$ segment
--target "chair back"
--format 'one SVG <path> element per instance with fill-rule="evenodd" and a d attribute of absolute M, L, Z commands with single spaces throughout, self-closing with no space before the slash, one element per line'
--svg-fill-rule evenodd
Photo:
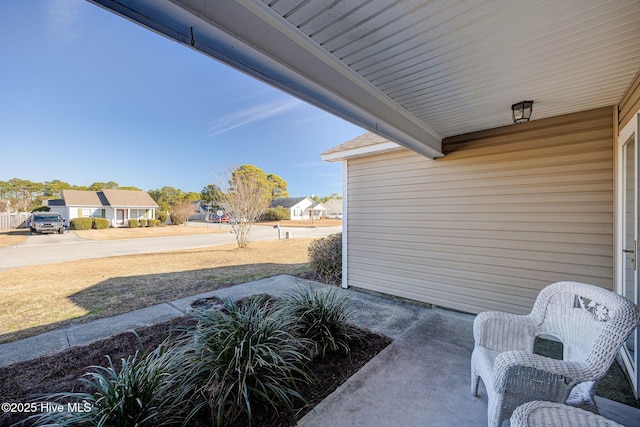
<path fill-rule="evenodd" d="M 576 282 L 557 282 L 543 289 L 536 300 L 531 316 L 539 326 L 540 333 L 553 335 L 563 342 L 563 359 L 567 361 L 582 362 L 593 368 L 593 375 L 598 378 L 605 375 L 615 356 L 627 337 L 640 323 L 640 311 L 636 305 L 619 294 L 600 287 Z"/>

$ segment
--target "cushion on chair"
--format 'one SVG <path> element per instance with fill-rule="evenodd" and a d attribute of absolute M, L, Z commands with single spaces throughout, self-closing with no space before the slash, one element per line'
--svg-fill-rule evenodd
<path fill-rule="evenodd" d="M 624 427 L 617 423 L 588 411 L 559 403 L 540 401 L 532 401 L 524 404 L 515 409 L 511 417 L 510 422 L 511 427 L 546 427 L 551 426 L 574 427 Z"/>

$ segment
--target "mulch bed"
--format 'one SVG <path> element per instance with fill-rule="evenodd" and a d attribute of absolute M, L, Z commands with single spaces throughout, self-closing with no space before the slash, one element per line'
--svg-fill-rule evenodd
<path fill-rule="evenodd" d="M 183 317 L 169 322 L 139 329 L 135 332 L 127 332 L 81 347 L 75 347 L 59 353 L 28 361 L 16 363 L 0 369 L 0 402 L 26 403 L 42 393 L 69 392 L 86 392 L 84 384 L 77 380 L 87 372 L 87 366 L 97 365 L 108 366 L 107 355 L 115 362 L 134 354 L 138 350 L 152 350 L 168 336 L 177 336 L 180 330 L 194 325 L 195 321 L 189 317 Z M 300 391 L 310 405 L 297 414 L 298 419 L 331 393 L 390 343 L 391 339 L 363 330 L 365 335 L 363 341 L 354 343 L 350 357 L 340 354 L 329 354 L 322 360 L 314 362 L 313 371 L 319 382 L 302 387 Z M 295 418 L 277 419 L 273 411 L 262 411 L 255 415 L 254 425 L 267 426 L 284 426 L 295 425 Z M 28 414 L 5 413 L 0 416 L 0 427 L 9 426 L 26 418 Z"/>

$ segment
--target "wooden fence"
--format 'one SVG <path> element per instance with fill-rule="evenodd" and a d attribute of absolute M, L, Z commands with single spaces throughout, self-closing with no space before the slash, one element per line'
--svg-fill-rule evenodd
<path fill-rule="evenodd" d="M 0 213 L 0 230 L 6 230 L 18 228 L 23 228 L 27 226 L 26 221 L 32 213 L 24 212 L 20 213 Z"/>

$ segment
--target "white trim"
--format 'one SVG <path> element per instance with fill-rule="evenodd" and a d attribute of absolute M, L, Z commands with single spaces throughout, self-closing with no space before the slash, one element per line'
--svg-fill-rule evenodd
<path fill-rule="evenodd" d="M 393 142 L 390 141 L 381 143 L 354 148 L 337 151 L 322 155 L 322 160 L 332 162 L 366 156 L 376 154 L 404 149 L 403 147 Z"/>
<path fill-rule="evenodd" d="M 622 236 L 625 211 L 624 201 L 625 183 L 624 152 L 623 147 L 630 138 L 634 137 L 636 141 L 635 148 L 636 164 L 640 163 L 638 159 L 640 148 L 639 138 L 640 126 L 640 110 L 634 114 L 632 118 L 618 134 L 618 142 L 616 146 L 618 166 L 616 177 L 615 192 L 616 190 L 615 218 L 616 222 L 615 227 L 616 232 L 614 261 L 615 265 L 615 290 L 622 295 L 624 290 L 622 281 L 624 275 L 620 274 L 624 266 L 625 257 L 622 254 L 624 237 Z M 632 387 L 637 398 L 640 381 L 640 366 L 636 365 L 637 357 L 633 361 L 631 356 L 621 347 L 619 354 L 632 382 Z M 634 172 L 636 185 L 635 203 L 637 204 L 639 193 L 638 188 L 639 180 L 637 166 Z M 640 344 L 636 338 L 635 348 L 636 353 L 639 351 L 638 344 Z M 636 294 L 636 301 L 632 301 L 637 304 L 639 298 Z M 638 233 L 637 228 L 634 232 L 637 239 Z M 633 333 L 636 337 L 638 333 L 636 329 Z M 635 368 L 635 372 L 630 371 Z"/>
<path fill-rule="evenodd" d="M 342 288 L 347 289 L 348 287 L 348 229 L 349 222 L 348 221 L 348 165 L 347 160 L 342 160 L 342 191 L 343 197 L 342 201 L 343 213 L 342 246 Z"/>
<path fill-rule="evenodd" d="M 621 238 L 623 229 L 624 215 L 623 203 L 624 197 L 623 193 L 624 189 L 623 181 L 624 175 L 623 165 L 624 161 L 623 156 L 623 147 L 628 139 L 635 133 L 635 125 L 634 120 L 630 120 L 624 128 L 619 132 L 616 149 L 617 161 L 617 170 L 615 188 L 615 193 L 616 203 L 615 208 L 616 212 L 615 217 L 616 222 L 615 227 L 615 248 L 614 261 L 616 268 L 614 276 L 616 281 L 615 286 L 616 292 L 622 293 L 622 275 L 618 274 L 622 271 L 624 261 L 624 257 L 619 255 L 622 251 L 623 238 Z"/>

